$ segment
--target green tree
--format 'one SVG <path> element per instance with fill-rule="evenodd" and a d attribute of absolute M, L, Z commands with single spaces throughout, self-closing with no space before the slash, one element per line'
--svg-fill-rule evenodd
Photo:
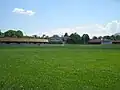
<path fill-rule="evenodd" d="M 116 40 L 120 40 L 120 35 L 117 35 L 116 38 Z"/>
<path fill-rule="evenodd" d="M 72 33 L 69 37 L 70 37 L 67 41 L 68 43 L 75 44 L 80 44 L 81 40 L 80 42 L 81 38 L 80 35 L 76 33 Z"/>
<path fill-rule="evenodd" d="M 45 36 L 45 39 L 49 39 L 49 36 Z"/>
<path fill-rule="evenodd" d="M 90 39 L 88 34 L 83 34 L 82 38 L 82 42 L 85 44 L 87 44 L 89 40 Z"/>
<path fill-rule="evenodd" d="M 64 37 L 68 37 L 69 36 L 68 33 L 65 33 Z"/>
<path fill-rule="evenodd" d="M 4 33 L 5 37 L 16 37 L 16 31 L 12 30 L 9 30 Z"/>
<path fill-rule="evenodd" d="M 111 38 L 111 40 L 116 40 L 116 36 L 112 35 Z"/>
<path fill-rule="evenodd" d="M 95 35 L 93 38 L 94 39 L 98 39 Z"/>
<path fill-rule="evenodd" d="M 66 32 L 62 38 L 63 42 L 66 43 L 67 43 L 67 41 L 69 38 L 68 32 L 67 34 Z"/>
<path fill-rule="evenodd" d="M 35 35 L 32 35 L 33 38 L 37 38 L 39 36 Z"/>
<path fill-rule="evenodd" d="M 1 29 L 0 31 L 0 37 L 2 34 Z"/>
<path fill-rule="evenodd" d="M 15 35 L 18 37 L 23 37 L 23 32 L 19 30 L 15 32 Z"/>
<path fill-rule="evenodd" d="M 98 39 L 102 39 L 102 36 L 99 36 Z"/>
<path fill-rule="evenodd" d="M 4 33 L 2 33 L 1 29 L 0 31 L 0 37 L 4 37 Z"/>
<path fill-rule="evenodd" d="M 111 37 L 107 35 L 108 36 L 104 36 L 103 39 L 109 39 L 110 41 Z"/>
<path fill-rule="evenodd" d="M 44 39 L 46 36 L 44 33 L 41 38 Z"/>

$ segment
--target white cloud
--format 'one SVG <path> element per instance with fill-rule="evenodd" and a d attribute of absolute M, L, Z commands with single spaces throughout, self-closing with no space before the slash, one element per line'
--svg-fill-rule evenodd
<path fill-rule="evenodd" d="M 31 16 L 35 14 L 36 13 L 31 10 L 27 10 L 20 8 L 14 8 L 14 10 L 12 12 L 20 14 L 28 15 Z"/>
<path fill-rule="evenodd" d="M 51 36 L 54 34 L 61 35 L 65 35 L 63 34 L 67 32 L 69 34 L 76 32 L 82 36 L 84 34 L 88 34 L 91 36 L 89 37 L 97 36 L 110 35 L 120 32 L 120 21 L 116 21 L 118 20 L 114 21 L 113 21 L 106 24 L 91 24 L 87 25 L 89 24 L 84 25 L 80 25 L 72 28 L 67 27 L 69 28 L 59 28 L 47 31 L 48 32 L 44 32 L 41 34 L 45 34 Z"/>

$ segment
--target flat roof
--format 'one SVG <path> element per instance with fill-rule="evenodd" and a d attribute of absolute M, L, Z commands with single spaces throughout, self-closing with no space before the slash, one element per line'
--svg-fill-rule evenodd
<path fill-rule="evenodd" d="M 101 39 L 91 39 L 87 42 L 101 42 Z"/>
<path fill-rule="evenodd" d="M 48 42 L 48 39 L 42 39 L 30 38 L 13 38 L 9 37 L 11 38 L 8 37 L 6 38 L 0 38 L 0 42 L 38 42 L 36 43 L 43 42 Z"/>

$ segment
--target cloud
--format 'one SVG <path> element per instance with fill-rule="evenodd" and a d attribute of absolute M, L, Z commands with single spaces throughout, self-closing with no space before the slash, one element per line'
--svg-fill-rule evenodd
<path fill-rule="evenodd" d="M 35 14 L 36 13 L 31 10 L 27 10 L 20 8 L 14 8 L 14 10 L 12 12 L 20 14 L 28 15 L 31 16 Z"/>
<path fill-rule="evenodd" d="M 88 34 L 91 36 L 89 37 L 97 36 L 112 35 L 116 33 L 120 32 L 120 21 L 115 20 L 115 21 L 110 22 L 106 24 L 87 24 L 81 25 L 71 28 L 67 27 L 69 28 L 59 28 L 47 31 L 42 33 L 43 34 L 45 34 L 51 36 L 54 34 L 60 35 L 60 36 L 67 32 L 69 34 L 76 32 L 82 36 L 84 34 Z"/>

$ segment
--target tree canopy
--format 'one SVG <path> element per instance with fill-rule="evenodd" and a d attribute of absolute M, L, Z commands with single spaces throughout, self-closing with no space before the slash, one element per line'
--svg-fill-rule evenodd
<path fill-rule="evenodd" d="M 2 35 L 1 29 L 0 31 L 0 35 Z"/>
<path fill-rule="evenodd" d="M 83 43 L 86 44 L 87 44 L 90 38 L 88 34 L 83 34 L 82 39 Z"/>
<path fill-rule="evenodd" d="M 79 44 L 81 39 L 80 35 L 76 33 L 72 33 L 69 37 L 70 37 L 67 42 L 68 43 L 75 44 Z"/>
<path fill-rule="evenodd" d="M 9 30 L 5 32 L 4 31 L 4 36 L 7 37 L 19 37 L 17 38 L 22 37 L 23 37 L 23 32 L 19 30 L 17 31 L 13 30 Z"/>
<path fill-rule="evenodd" d="M 98 39 L 95 35 L 93 38 L 94 39 Z"/>
<path fill-rule="evenodd" d="M 18 37 L 23 37 L 23 32 L 19 30 L 15 32 L 15 35 Z"/>

